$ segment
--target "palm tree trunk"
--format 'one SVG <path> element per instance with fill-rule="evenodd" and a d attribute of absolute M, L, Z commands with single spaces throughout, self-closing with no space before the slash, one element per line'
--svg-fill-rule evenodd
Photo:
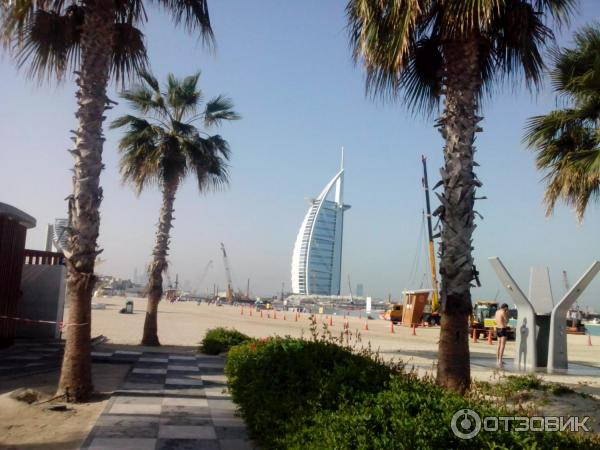
<path fill-rule="evenodd" d="M 481 84 L 478 56 L 478 44 L 476 39 L 464 42 L 451 42 L 445 45 L 444 51 L 446 60 L 445 97 L 445 108 L 438 125 L 445 142 L 444 155 L 445 165 L 441 173 L 444 191 L 440 199 L 442 206 L 441 218 L 442 226 L 440 253 L 442 316 L 439 346 L 437 384 L 462 394 L 470 386 L 470 364 L 468 336 L 468 319 L 472 309 L 470 289 L 474 276 L 474 269 L 472 253 L 472 236 L 474 229 L 474 211 L 475 189 L 481 185 L 473 171 L 476 133 L 480 130 L 478 123 L 481 119 L 478 115 L 478 94 Z"/>
<path fill-rule="evenodd" d="M 78 75 L 78 111 L 76 115 L 79 121 L 75 142 L 75 149 L 71 151 L 74 158 L 73 193 L 69 201 L 70 235 L 70 248 L 67 254 L 67 286 L 69 309 L 65 349 L 57 394 L 65 396 L 68 401 L 87 401 L 93 390 L 91 371 L 91 299 L 95 281 L 94 265 L 97 254 L 97 242 L 100 220 L 99 209 L 102 198 L 102 190 L 99 185 L 100 174 L 103 168 L 102 161 L 103 136 L 102 127 L 107 100 L 106 91 L 110 71 L 112 40 L 112 28 L 114 20 L 114 2 L 110 0 L 90 0 L 85 2 L 86 12 L 81 42 L 81 69 Z"/>
<path fill-rule="evenodd" d="M 167 259 L 169 247 L 170 233 L 172 226 L 175 196 L 178 187 L 178 183 L 172 183 L 164 186 L 163 191 L 163 200 L 160 214 L 155 246 L 153 252 L 153 260 L 148 270 L 149 276 L 149 280 L 146 289 L 148 296 L 148 300 L 142 340 L 140 345 L 151 346 L 160 346 L 157 330 L 157 321 L 158 305 L 163 294 L 162 275 L 168 266 Z"/>

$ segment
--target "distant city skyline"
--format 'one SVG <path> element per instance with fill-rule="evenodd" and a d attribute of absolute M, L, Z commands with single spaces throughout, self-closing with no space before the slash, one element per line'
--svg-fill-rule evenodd
<path fill-rule="evenodd" d="M 204 50 L 196 39 L 167 25 L 169 19 L 149 6 L 150 24 L 144 29 L 153 71 L 160 80 L 170 71 L 180 77 L 202 70 L 199 84 L 207 98 L 224 91 L 244 118 L 217 131 L 231 144 L 230 188 L 200 196 L 194 183 L 185 183 L 178 194 L 170 250 L 170 273 L 207 292 L 226 285 L 218 243 L 225 242 L 230 259 L 234 289 L 245 291 L 248 277 L 254 295 L 275 295 L 281 291 L 281 282 L 290 293 L 290 266 L 295 236 L 306 210 L 302 198 L 315 194 L 338 168 L 339 148 L 345 147 L 346 195 L 353 207 L 344 228 L 341 294 L 349 295 L 348 277 L 365 285 L 368 296 L 398 299 L 404 289 L 419 287 L 420 277 L 410 277 L 414 265 L 417 273 L 426 273 L 426 258 L 419 251 L 423 204 L 420 154 L 428 157 L 431 186 L 437 182 L 443 161 L 443 140 L 433 126 L 434 119 L 412 116 L 401 102 L 376 102 L 364 96 L 364 72 L 353 64 L 349 50 L 343 2 L 283 2 L 263 0 L 260 7 L 241 0 L 209 3 L 217 44 L 216 54 Z M 549 266 L 555 297 L 562 295 L 562 270 L 566 270 L 572 284 L 600 255 L 600 207 L 591 204 L 582 225 L 577 224 L 573 212 L 561 204 L 551 218 L 544 217 L 542 174 L 535 169 L 534 155 L 520 143 L 527 118 L 553 110 L 557 102 L 547 78 L 538 94 L 507 86 L 483 102 L 483 130 L 477 137 L 477 176 L 484 184 L 477 194 L 488 198 L 476 205 L 484 220 L 478 219 L 474 239 L 474 257 L 483 287 L 472 289 L 473 299 L 498 299 L 508 302 L 508 296 L 495 277 L 486 258 L 499 255 L 521 286 L 528 286 L 529 266 Z M 69 130 L 76 127 L 74 85 L 72 78 L 57 86 L 39 85 L 24 78 L 7 56 L 0 60 L 0 79 L 3 84 L 0 165 L 0 200 L 36 217 L 39 226 L 28 231 L 27 247 L 45 249 L 46 225 L 68 214 L 65 200 L 72 188 Z M 127 111 L 121 103 L 106 114 L 105 131 L 102 218 L 99 241 L 102 261 L 97 272 L 130 279 L 136 266 L 141 276 L 150 261 L 161 195 L 156 189 L 138 196 L 119 180 L 117 143 L 122 134 L 107 127 L 111 120 Z M 571 25 L 558 32 L 560 45 L 570 45 L 573 30 L 600 18 L 597 0 L 585 0 Z M 579 303 L 600 309 L 600 278 L 587 288 Z M 110 86 L 109 98 L 118 99 L 118 86 Z"/>

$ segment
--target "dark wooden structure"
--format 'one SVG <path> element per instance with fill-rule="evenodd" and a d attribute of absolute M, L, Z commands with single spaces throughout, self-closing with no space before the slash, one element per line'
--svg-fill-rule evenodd
<path fill-rule="evenodd" d="M 65 265 L 65 257 L 63 253 L 59 252 L 53 252 L 36 250 L 24 249 L 24 263 L 31 265 Z"/>
<path fill-rule="evenodd" d="M 8 204 L 0 203 L 0 348 L 13 344 L 17 322 L 13 319 L 17 313 L 19 300 L 21 296 L 20 284 L 25 255 L 25 242 L 27 229 L 35 226 L 36 222 L 34 218 Z"/>

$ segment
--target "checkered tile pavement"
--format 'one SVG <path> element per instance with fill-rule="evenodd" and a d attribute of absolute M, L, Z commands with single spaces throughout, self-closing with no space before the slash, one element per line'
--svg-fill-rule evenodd
<path fill-rule="evenodd" d="M 94 361 L 114 362 L 119 359 L 137 358 L 122 387 L 112 396 L 81 449 L 93 450 L 108 449 L 123 450 L 127 449 L 180 450 L 188 449 L 243 450 L 254 448 L 247 436 L 243 420 L 236 415 L 236 407 L 225 390 L 226 379 L 223 373 L 224 359 L 220 357 L 156 353 L 123 352 L 103 353 L 94 352 Z"/>

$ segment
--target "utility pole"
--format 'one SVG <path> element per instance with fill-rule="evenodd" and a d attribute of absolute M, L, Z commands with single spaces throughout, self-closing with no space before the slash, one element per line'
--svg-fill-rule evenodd
<path fill-rule="evenodd" d="M 432 297 L 432 312 L 437 311 L 439 302 L 438 295 L 438 286 L 435 261 L 432 223 L 429 190 L 427 170 L 426 157 L 422 154 L 423 173 L 423 177 L 422 181 L 426 200 L 426 212 L 428 231 L 429 251 L 429 255 L 431 274 L 433 292 Z"/>

